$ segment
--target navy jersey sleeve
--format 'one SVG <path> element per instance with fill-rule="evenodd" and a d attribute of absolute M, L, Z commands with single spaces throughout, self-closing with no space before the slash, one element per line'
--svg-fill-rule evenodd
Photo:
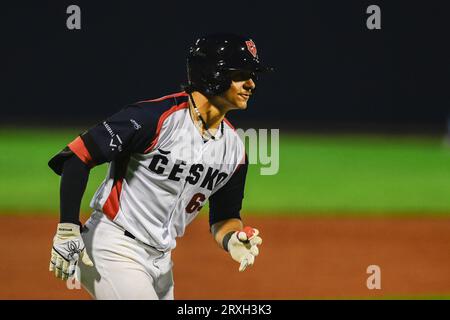
<path fill-rule="evenodd" d="M 57 174 L 61 174 L 64 162 L 74 154 L 90 167 L 114 160 L 116 157 L 137 152 L 144 153 L 145 149 L 150 145 L 156 131 L 158 118 L 158 114 L 151 112 L 151 108 L 145 108 L 138 104 L 134 104 L 126 107 L 119 112 L 115 114 L 81 134 L 64 149 L 49 161 L 49 165 Z"/>
<path fill-rule="evenodd" d="M 154 134 L 156 129 L 156 120 L 146 119 L 146 114 L 140 105 L 130 105 L 107 119 L 86 131 L 80 136 L 91 156 L 94 163 L 98 165 L 102 163 L 109 162 L 116 158 L 119 154 L 124 153 L 143 152 L 148 145 Z"/>
<path fill-rule="evenodd" d="M 218 222 L 228 219 L 235 218 L 240 219 L 240 211 L 242 207 L 242 202 L 244 197 L 244 193 L 247 170 L 248 170 L 248 161 L 246 156 L 245 159 L 245 163 L 239 166 L 227 183 L 209 198 L 209 205 L 210 209 L 209 216 L 209 222 L 210 226 Z"/>

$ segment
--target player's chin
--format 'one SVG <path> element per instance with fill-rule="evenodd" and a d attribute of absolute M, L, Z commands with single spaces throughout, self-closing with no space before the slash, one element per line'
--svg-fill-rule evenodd
<path fill-rule="evenodd" d="M 247 101 L 242 101 L 243 100 L 239 101 L 235 101 L 234 106 L 239 110 L 243 110 L 247 109 Z"/>
<path fill-rule="evenodd" d="M 247 108 L 247 103 L 242 103 L 238 105 L 237 108 L 237 109 L 242 110 L 248 109 Z"/>

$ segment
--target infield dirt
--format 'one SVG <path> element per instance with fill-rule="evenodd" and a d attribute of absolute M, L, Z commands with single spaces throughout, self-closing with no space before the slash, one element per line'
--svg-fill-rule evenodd
<path fill-rule="evenodd" d="M 175 287 L 175 299 L 309 299 L 407 297 L 450 294 L 450 218 L 403 217 L 399 218 L 371 217 L 357 218 L 327 217 L 271 217 L 261 217 L 251 216 L 244 219 L 246 224 L 254 226 L 260 230 L 263 240 L 261 251 L 254 266 L 242 273 L 238 273 L 238 264 L 229 258 L 225 252 L 217 247 L 209 232 L 207 218 L 199 217 L 187 228 L 185 236 L 178 241 L 178 247 L 173 251 Z M 33 216 L 1 215 L 0 252 L 1 257 L 0 272 L 0 299 L 91 299 L 83 290 L 68 290 L 65 283 L 56 279 L 48 270 L 51 243 L 57 221 L 55 216 Z M 378 265 L 381 270 L 381 289 L 369 290 L 366 285 L 369 265 Z"/>

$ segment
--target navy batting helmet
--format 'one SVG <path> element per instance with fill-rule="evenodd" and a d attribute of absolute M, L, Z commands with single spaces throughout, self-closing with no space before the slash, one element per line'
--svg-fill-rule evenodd
<path fill-rule="evenodd" d="M 249 72 L 252 79 L 256 82 L 257 78 L 256 73 L 270 71 L 274 68 L 264 66 L 260 63 L 255 43 L 249 38 L 240 35 L 220 33 L 199 37 L 191 47 L 187 59 L 188 84 L 184 89 L 189 92 L 198 91 L 206 95 L 213 96 L 223 93 L 231 86 L 232 71 L 242 71 Z"/>

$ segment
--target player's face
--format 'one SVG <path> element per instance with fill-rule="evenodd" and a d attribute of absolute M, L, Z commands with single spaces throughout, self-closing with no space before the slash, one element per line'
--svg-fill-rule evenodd
<path fill-rule="evenodd" d="M 254 79 L 256 82 L 256 76 L 254 73 L 243 71 L 234 71 L 231 75 L 231 79 L 232 79 L 230 88 L 222 94 L 217 97 L 219 104 L 228 109 L 228 110 L 237 109 L 242 109 L 242 110 L 247 108 L 247 103 L 253 93 L 256 86 Z"/>

